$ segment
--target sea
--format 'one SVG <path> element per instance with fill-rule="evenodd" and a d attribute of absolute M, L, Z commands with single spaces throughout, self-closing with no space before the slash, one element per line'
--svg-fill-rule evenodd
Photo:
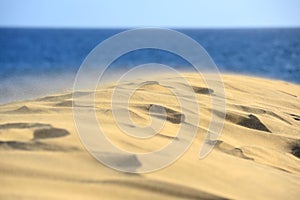
<path fill-rule="evenodd" d="M 116 34 L 129 29 L 87 29 L 29 28 L 0 28 L 0 104 L 37 97 L 51 93 L 56 93 L 66 89 L 71 88 L 76 74 L 82 63 L 87 56 L 98 44 Z M 203 46 L 215 63 L 221 73 L 233 73 L 257 76 L 285 81 L 293 83 L 300 84 L 300 28 L 272 28 L 248 29 L 175 29 L 175 30 L 187 35 Z M 189 67 L 187 62 L 179 57 L 171 53 L 152 49 L 145 49 L 132 52 L 118 58 L 112 65 L 112 67 L 125 69 L 129 69 L 140 64 L 153 63 L 161 63 L 176 68 L 182 68 Z"/>

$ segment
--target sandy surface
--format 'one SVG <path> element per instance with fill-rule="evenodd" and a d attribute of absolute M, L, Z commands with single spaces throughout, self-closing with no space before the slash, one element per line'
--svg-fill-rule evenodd
<path fill-rule="evenodd" d="M 88 153 L 84 148 L 75 129 L 72 112 L 72 93 L 59 94 L 21 102 L 12 103 L 0 106 L 0 199 L 152 199 L 296 199 L 300 198 L 300 86 L 282 81 L 267 80 L 253 77 L 230 75 L 223 75 L 226 95 L 226 118 L 223 130 L 213 151 L 204 159 L 199 159 L 199 150 L 204 139 L 213 110 L 210 105 L 212 91 L 206 88 L 205 84 L 198 79 L 192 74 L 185 74 L 186 78 L 195 90 L 200 112 L 201 121 L 198 127 L 198 133 L 191 146 L 180 159 L 168 167 L 152 173 L 140 174 L 131 174 L 115 171 L 101 164 Z M 144 153 L 153 151 L 167 144 L 172 140 L 176 139 L 176 133 L 182 121 L 178 120 L 180 113 L 176 99 L 169 90 L 154 82 L 149 82 L 133 94 L 130 103 L 130 112 L 132 120 L 137 124 L 146 126 L 150 119 L 148 113 L 149 105 L 156 104 L 167 108 L 168 117 L 165 126 L 154 137 L 147 140 L 140 140 L 124 135 L 114 122 L 111 110 L 110 101 L 114 85 L 108 85 L 97 90 L 95 106 L 98 120 L 102 123 L 103 129 L 107 136 L 114 144 L 127 151 Z M 176 77 L 169 77 L 175 80 L 174 87 L 181 87 L 176 85 Z M 140 163 L 137 156 L 135 162 Z M 124 84 L 125 90 L 128 85 Z"/>

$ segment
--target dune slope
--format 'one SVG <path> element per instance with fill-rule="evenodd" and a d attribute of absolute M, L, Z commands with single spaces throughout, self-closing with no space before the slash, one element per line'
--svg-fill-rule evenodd
<path fill-rule="evenodd" d="M 213 111 L 217 115 L 223 115 L 209 105 L 214 91 L 206 86 L 195 74 L 183 74 L 195 91 L 199 109 L 200 121 L 197 134 L 190 148 L 172 165 L 152 173 L 140 174 L 133 174 L 118 172 L 103 165 L 90 155 L 83 146 L 76 131 L 72 111 L 72 93 L 59 94 L 36 99 L 12 103 L 0 106 L 0 199 L 152 199 L 299 199 L 300 193 L 300 86 L 286 82 L 234 75 L 222 75 L 226 94 L 226 115 L 223 129 L 212 152 L 205 159 L 199 159 L 199 150 L 207 132 L 210 119 Z M 149 114 L 150 108 L 156 105 L 155 109 L 164 109 L 167 115 L 164 127 L 152 138 L 141 140 L 125 135 L 114 122 L 111 107 L 111 100 L 114 84 L 99 88 L 96 93 L 95 107 L 98 120 L 102 125 L 104 132 L 114 145 L 131 152 L 140 153 L 152 152 L 177 139 L 176 133 L 184 119 L 177 101 L 171 91 L 159 85 L 159 78 L 154 81 L 144 79 L 146 83 L 132 95 L 129 106 L 130 115 L 133 122 L 141 126 L 147 126 L 151 121 Z M 141 164 L 138 156 L 123 159 L 115 158 L 121 165 L 130 165 L 138 170 Z M 168 77 L 174 81 L 174 87 L 179 88 L 184 87 L 176 81 L 178 77 Z M 131 83 L 123 83 L 122 88 L 126 89 Z M 80 95 L 92 95 L 87 90 Z M 160 119 L 161 115 L 157 112 L 156 118 Z"/>

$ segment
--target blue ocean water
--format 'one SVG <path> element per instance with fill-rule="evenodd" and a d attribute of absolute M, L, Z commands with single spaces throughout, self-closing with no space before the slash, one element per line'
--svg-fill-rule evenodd
<path fill-rule="evenodd" d="M 92 49 L 102 41 L 124 30 L 120 29 L 33 29 L 11 28 L 0 28 L 0 93 L 9 92 L 12 96 L 16 95 L 17 89 L 17 83 L 7 81 L 14 78 L 31 77 L 42 77 L 52 74 L 76 73 L 84 59 Z M 254 75 L 270 78 L 279 79 L 291 82 L 300 83 L 300 28 L 295 28 L 291 29 L 184 29 L 178 30 L 194 39 L 203 46 L 215 62 L 221 72 L 230 72 Z M 125 55 L 114 62 L 115 67 L 128 68 L 135 65 L 152 62 L 184 67 L 186 62 L 170 53 L 149 49 L 145 49 Z M 7 87 L 13 84 L 16 84 L 12 89 Z M 9 101 L 4 99 L 2 102 Z M 21 81 L 19 85 L 23 85 Z"/>

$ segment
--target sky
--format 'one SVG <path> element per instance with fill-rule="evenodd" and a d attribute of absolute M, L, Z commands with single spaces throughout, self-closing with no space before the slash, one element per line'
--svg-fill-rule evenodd
<path fill-rule="evenodd" d="M 180 0 L 81 0 L 0 0 L 0 27 L 55 27 L 78 28 L 101 28 L 140 27 L 167 27 L 171 28 L 175 27 L 190 28 L 221 28 L 262 27 L 300 27 L 300 0 Z"/>

